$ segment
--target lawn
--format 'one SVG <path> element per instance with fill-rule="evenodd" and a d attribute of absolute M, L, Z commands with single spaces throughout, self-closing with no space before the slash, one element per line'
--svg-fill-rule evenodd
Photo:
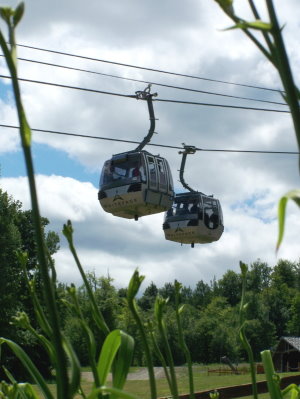
<path fill-rule="evenodd" d="M 247 372 L 238 375 L 232 374 L 218 375 L 220 374 L 212 374 L 207 372 L 208 367 L 199 365 L 193 367 L 194 375 L 194 380 L 195 392 L 206 390 L 211 390 L 223 387 L 250 383 L 251 379 L 250 374 Z M 133 380 L 135 379 L 126 381 L 125 390 L 141 399 L 150 399 L 150 388 L 147 380 Z M 188 375 L 186 367 L 178 367 L 176 369 L 178 385 L 178 389 L 180 394 L 188 393 L 189 391 Z M 157 378 L 156 382 L 157 384 L 157 393 L 158 397 L 162 397 L 170 395 L 169 387 L 165 378 Z M 92 383 L 87 376 L 88 370 L 84 369 L 82 380 L 82 387 L 85 393 L 91 392 L 90 391 Z M 257 374 L 257 381 L 265 380 L 265 374 Z M 260 394 L 259 399 L 266 399 L 269 394 Z M 138 373 L 142 368 L 135 368 L 130 372 Z M 55 385 L 50 383 L 51 392 L 55 392 Z M 280 375 L 283 376 L 293 375 L 292 373 L 287 373 Z M 219 364 L 217 367 L 210 366 L 210 368 L 218 368 Z"/>

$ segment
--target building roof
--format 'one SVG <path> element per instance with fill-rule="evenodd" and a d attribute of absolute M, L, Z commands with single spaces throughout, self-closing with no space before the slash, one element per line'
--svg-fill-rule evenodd
<path fill-rule="evenodd" d="M 293 347 L 297 350 L 300 351 L 300 337 L 281 337 L 281 340 L 284 340 Z"/>

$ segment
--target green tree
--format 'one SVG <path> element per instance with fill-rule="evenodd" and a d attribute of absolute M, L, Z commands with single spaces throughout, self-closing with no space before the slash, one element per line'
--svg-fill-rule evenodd
<path fill-rule="evenodd" d="M 143 311 L 147 311 L 153 308 L 155 300 L 156 297 L 158 293 L 158 289 L 156 285 L 152 282 L 151 283 L 145 290 L 142 296 L 138 301 L 138 304 Z"/>
<path fill-rule="evenodd" d="M 234 306 L 240 302 L 241 296 L 241 280 L 240 275 L 235 272 L 231 270 L 228 270 L 218 282 L 219 291 L 219 295 L 225 297 L 230 305 Z"/>
<path fill-rule="evenodd" d="M 276 341 L 276 330 L 275 325 L 271 321 L 266 319 L 261 318 L 259 319 L 254 319 L 246 321 L 246 328 L 245 332 L 251 346 L 255 360 L 260 361 L 261 358 L 260 353 L 263 350 L 269 349 L 275 345 Z"/>
<path fill-rule="evenodd" d="M 120 306 L 120 300 L 117 289 L 112 285 L 113 279 L 109 277 L 97 277 L 93 271 L 86 274 L 86 275 L 96 301 L 96 304 L 99 308 L 109 328 L 112 330 L 116 328 L 120 317 L 120 313 L 122 310 Z M 80 362 L 83 366 L 87 365 L 89 360 L 88 356 L 86 336 L 80 324 L 76 315 L 69 310 L 60 310 L 60 314 L 64 313 L 66 315 L 64 319 L 64 331 L 69 338 L 75 350 Z M 77 290 L 78 300 L 82 314 L 87 323 L 93 332 L 96 338 L 97 351 L 99 351 L 103 340 L 103 338 L 93 319 L 90 300 L 85 285 L 81 285 Z M 68 294 L 61 292 L 61 297 L 69 301 Z"/>
<path fill-rule="evenodd" d="M 226 298 L 222 297 L 215 297 L 205 309 L 199 313 L 199 317 L 195 320 L 191 336 L 187 337 L 187 341 L 193 353 L 191 353 L 193 361 L 206 363 L 219 362 L 221 357 L 225 355 L 234 360 L 238 357 L 238 343 L 237 345 L 238 336 L 237 332 L 238 314 L 237 309 L 229 305 Z"/>
<path fill-rule="evenodd" d="M 297 267 L 295 263 L 287 260 L 280 259 L 274 268 L 272 273 L 271 276 L 272 282 L 272 286 L 278 288 L 283 284 L 285 284 L 290 288 L 297 288 L 297 271 L 298 273 Z"/>
<path fill-rule="evenodd" d="M 278 289 L 273 287 L 263 293 L 265 303 L 266 302 L 269 309 L 269 320 L 273 323 L 276 328 L 276 336 L 279 338 L 287 334 L 287 324 L 290 318 L 291 299 L 291 292 L 286 284 L 282 284 Z"/>
<path fill-rule="evenodd" d="M 258 260 L 251 264 L 250 269 L 247 274 L 247 291 L 252 291 L 257 293 L 261 292 L 268 287 L 269 287 L 271 278 L 271 273 L 272 269 L 269 267 L 267 263 L 262 262 Z"/>
<path fill-rule="evenodd" d="M 0 336 L 13 340 L 23 346 L 36 362 L 41 372 L 45 375 L 50 376 L 49 361 L 43 349 L 31 335 L 11 324 L 13 316 L 19 311 L 27 313 L 35 326 L 33 305 L 28 290 L 24 273 L 19 263 L 16 255 L 17 251 L 26 251 L 28 255 L 27 271 L 30 279 L 36 279 L 36 284 L 37 294 L 41 299 L 43 298 L 38 269 L 37 250 L 35 242 L 32 215 L 31 211 L 23 211 L 21 202 L 15 200 L 0 188 L 0 268 L 2 284 L 0 286 Z M 24 370 L 17 359 L 4 349 L 1 358 L 3 364 L 18 377 L 24 377 Z M 58 248 L 59 239 L 57 234 L 51 231 L 46 234 L 44 230 L 45 242 L 49 245 L 49 255 L 54 254 Z M 41 222 L 44 229 L 49 222 L 47 218 L 42 218 Z"/>
<path fill-rule="evenodd" d="M 174 284 L 170 283 L 165 283 L 165 285 L 161 288 L 158 291 L 159 295 L 166 299 L 167 297 L 169 300 L 169 304 L 175 304 L 175 291 Z"/>
<path fill-rule="evenodd" d="M 290 318 L 287 324 L 287 327 L 289 335 L 300 336 L 300 293 L 297 293 L 295 297 L 293 299 L 291 304 L 290 313 Z"/>
<path fill-rule="evenodd" d="M 210 303 L 212 296 L 212 290 L 210 286 L 202 280 L 198 281 L 195 288 L 193 292 L 192 303 L 193 305 L 199 309 L 203 309 L 204 308 Z"/>
<path fill-rule="evenodd" d="M 0 295 L 0 336 L 12 336 L 12 327 L 8 324 L 19 305 L 19 298 L 22 275 L 18 262 L 16 254 L 16 251 L 20 249 L 22 244 L 20 233 L 16 223 L 17 216 L 21 211 L 21 202 L 15 201 L 5 192 L 0 189 L 0 270 L 1 274 Z"/>

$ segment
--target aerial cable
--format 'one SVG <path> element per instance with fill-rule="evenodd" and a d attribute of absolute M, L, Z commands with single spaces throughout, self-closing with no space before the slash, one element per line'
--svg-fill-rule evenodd
<path fill-rule="evenodd" d="M 45 85 L 47 85 L 57 87 L 65 88 L 90 92 L 92 92 L 100 94 L 105 94 L 115 96 L 132 98 L 136 98 L 136 96 L 134 95 L 130 95 L 105 91 L 80 87 L 73 86 L 60 84 L 58 83 L 54 83 L 30 79 L 20 78 L 18 76 L 18 80 L 23 82 L 40 84 Z M 1 78 L 11 79 L 11 77 L 7 75 L 0 75 L 0 79 Z"/>
<path fill-rule="evenodd" d="M 252 107 L 241 106 L 221 104 L 208 103 L 188 101 L 167 99 L 161 99 L 157 98 L 152 100 L 155 101 L 172 103 L 192 105 L 205 106 L 214 107 L 235 109 L 250 110 L 271 112 L 284 113 L 290 113 L 290 110 L 284 110 L 264 108 Z M 19 82 L 20 81 L 39 84 L 71 89 L 102 94 L 117 96 L 122 97 L 133 98 L 137 99 L 135 95 L 131 95 L 118 93 L 80 87 L 48 82 L 22 78 L 18 78 Z M 0 75 L 0 78 L 11 79 L 11 77 L 7 75 Z"/>
<path fill-rule="evenodd" d="M 187 101 L 178 100 L 166 99 L 155 99 L 154 101 L 182 104 L 195 105 L 203 106 L 216 107 L 224 108 L 237 109 L 247 110 L 264 111 L 273 112 L 286 113 L 290 113 L 290 111 L 286 110 L 271 109 L 265 108 L 250 107 L 242 106 L 230 105 L 222 104 L 206 103 Z"/>
<path fill-rule="evenodd" d="M 87 135 L 74 133 L 51 130 L 31 128 L 31 132 L 46 133 L 55 134 L 68 136 L 101 140 L 117 142 L 132 144 L 139 144 L 139 141 L 121 139 L 105 137 Z M 216 149 L 202 148 L 194 147 L 196 151 L 209 152 L 239 153 L 260 154 L 274 154 L 295 155 L 299 155 L 300 152 L 292 151 L 279 151 L 257 150 L 248 150 L 226 149 Z M 184 150 L 184 147 L 180 146 L 168 145 L 152 143 L 148 143 L 147 145 L 152 146 L 164 148 L 180 150 Z M 0 127 L 16 129 L 20 129 L 20 127 L 12 125 L 4 124 L 0 124 Z"/>
<path fill-rule="evenodd" d="M 47 62 L 29 59 L 18 57 L 18 60 L 28 62 L 49 66 L 82 72 L 104 76 L 123 80 L 154 85 L 162 87 L 170 88 L 192 92 L 198 93 L 218 96 L 251 101 L 253 101 L 281 105 L 287 106 L 287 104 L 282 102 L 273 101 L 247 97 L 232 95 L 221 93 L 189 88 L 184 87 L 180 86 L 171 85 L 138 79 L 124 77 L 117 75 L 111 74 L 95 71 L 74 67 Z"/>
<path fill-rule="evenodd" d="M 157 69 L 128 64 L 112 61 L 91 57 L 68 53 L 55 50 L 46 49 L 38 47 L 27 45 L 21 44 L 17 44 L 17 46 L 30 49 L 57 54 L 88 60 L 92 61 L 105 63 L 115 65 L 143 70 L 165 74 L 176 76 L 184 77 L 194 79 L 207 81 L 225 84 L 244 87 L 252 88 L 256 89 L 269 91 L 283 93 L 283 91 L 279 89 L 269 88 L 252 85 L 230 82 L 221 80 L 213 79 L 192 75 L 179 73 Z"/>

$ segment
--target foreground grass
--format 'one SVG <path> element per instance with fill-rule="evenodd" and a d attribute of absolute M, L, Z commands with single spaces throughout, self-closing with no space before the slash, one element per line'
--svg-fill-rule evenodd
<path fill-rule="evenodd" d="M 228 374 L 224 375 L 212 374 L 208 375 L 207 366 L 193 366 L 194 376 L 195 392 L 206 390 L 211 390 L 223 387 L 251 383 L 251 377 L 249 372 L 240 375 Z M 128 380 L 124 389 L 134 395 L 141 399 L 149 399 L 150 395 L 150 390 L 148 380 Z M 187 368 L 185 367 L 178 367 L 176 370 L 179 393 L 184 394 L 189 392 L 189 388 Z M 158 397 L 170 396 L 169 388 L 165 378 L 159 378 L 156 380 Z M 85 374 L 83 374 L 82 387 L 85 393 L 90 392 L 93 383 L 87 379 Z M 265 380 L 265 374 L 257 374 L 257 381 Z M 269 398 L 269 394 L 260 394 L 259 399 L 265 399 Z M 55 384 L 49 384 L 51 391 L 55 393 Z M 130 372 L 135 372 L 141 370 L 138 368 L 133 368 Z M 285 373 L 280 375 L 283 376 L 293 375 L 293 373 Z M 245 397 L 242 399 L 249 399 L 253 397 Z M 83 371 L 88 372 L 89 370 L 85 368 Z M 210 369 L 215 367 L 209 366 Z M 215 368 L 219 368 L 218 364 Z M 80 396 L 76 396 L 76 398 L 80 398 Z"/>

